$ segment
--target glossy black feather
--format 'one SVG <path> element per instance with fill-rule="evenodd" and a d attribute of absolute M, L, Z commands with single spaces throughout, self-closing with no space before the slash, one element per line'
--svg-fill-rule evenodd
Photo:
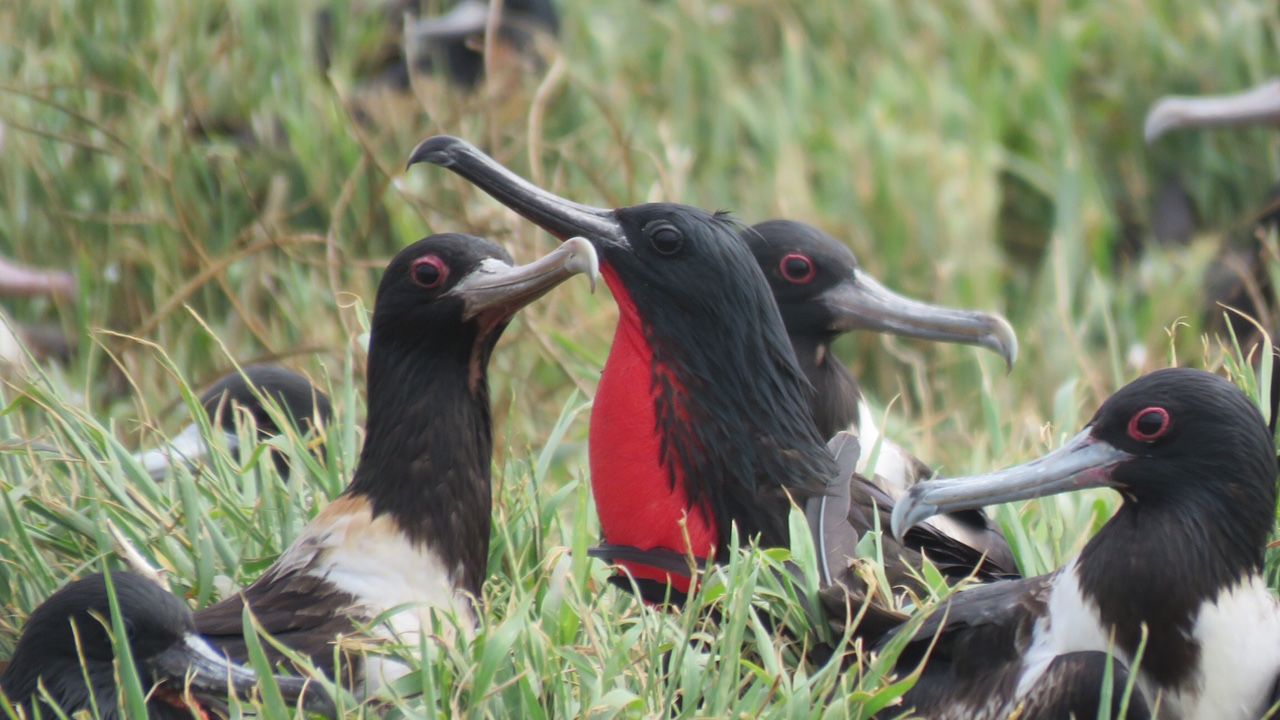
<path fill-rule="evenodd" d="M 731 219 L 686 206 L 655 204 L 617 210 L 617 216 L 632 243 L 630 247 L 604 246 L 601 260 L 621 277 L 644 323 L 656 367 L 664 372 L 653 377 L 661 432 L 674 483 L 676 467 L 686 479 L 691 501 L 710 505 L 719 530 L 721 548 L 727 548 L 732 522 L 745 537 L 759 535 L 766 546 L 787 544 L 788 491 L 797 501 L 821 491 L 836 469 L 809 414 L 810 385 L 795 361 L 774 302 L 762 274 L 739 237 L 740 226 Z M 677 257 L 663 257 L 651 247 L 645 232 L 667 222 L 684 234 L 685 248 Z"/>

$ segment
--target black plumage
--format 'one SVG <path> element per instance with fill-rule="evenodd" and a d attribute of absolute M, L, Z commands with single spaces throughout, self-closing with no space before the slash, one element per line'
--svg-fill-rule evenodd
<path fill-rule="evenodd" d="M 30 615 L 11 662 L 0 677 L 0 687 L 9 699 L 30 714 L 36 706 L 46 718 L 54 715 L 43 692 L 66 714 L 98 708 L 98 717 L 109 720 L 121 717 L 113 642 L 104 624 L 112 622 L 106 581 L 101 573 L 64 585 Z M 190 610 L 177 598 L 147 578 L 127 572 L 115 572 L 111 579 L 135 667 L 144 693 L 148 693 L 147 711 L 152 718 L 189 718 L 226 707 L 229 689 L 244 697 L 255 689 L 258 679 L 251 670 L 229 664 L 196 634 Z M 275 678 L 283 695 L 290 704 L 301 701 L 310 711 L 335 716 L 332 701 L 320 687 L 298 678 Z"/>
<path fill-rule="evenodd" d="M 1261 578 L 1264 549 L 1275 520 L 1277 464 L 1269 434 L 1257 408 L 1231 383 L 1201 370 L 1170 369 L 1143 376 L 1108 399 L 1081 433 L 1060 449 L 1032 463 L 984 476 L 921 483 L 895 508 L 895 531 L 935 512 L 1094 487 L 1115 487 L 1124 499 L 1119 511 L 1067 566 L 1050 575 L 989 585 L 955 594 L 917 631 L 901 662 L 904 672 L 925 656 L 936 635 L 938 642 L 906 704 L 927 717 L 1002 717 L 1037 693 L 1052 693 L 1054 684 L 1074 684 L 1077 694 L 1082 678 L 1038 674 L 1052 659 L 1070 651 L 1114 652 L 1133 673 L 1147 704 L 1158 699 L 1170 717 L 1259 717 L 1270 704 L 1280 671 L 1280 609 Z M 1144 632 L 1148 633 L 1140 662 L 1133 667 Z"/>

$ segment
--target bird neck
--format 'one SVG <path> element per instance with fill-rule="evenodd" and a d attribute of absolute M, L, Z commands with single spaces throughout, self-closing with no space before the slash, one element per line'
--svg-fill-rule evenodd
<path fill-rule="evenodd" d="M 791 334 L 790 340 L 801 368 L 814 389 L 810 404 L 814 420 L 822 437 L 829 438 L 839 432 L 857 428 L 862 395 L 856 378 L 832 355 L 830 346 L 834 338 L 824 335 L 801 335 Z"/>
<path fill-rule="evenodd" d="M 743 540 L 757 535 L 765 546 L 787 545 L 788 493 L 797 500 L 819 491 L 835 473 L 834 463 L 813 425 L 805 393 L 807 386 L 786 340 L 776 308 L 733 308 L 742 317 L 699 317 L 682 308 L 665 307 L 662 298 L 632 295 L 608 262 L 601 269 L 620 310 L 618 326 L 593 407 L 590 440 L 593 490 L 606 542 L 645 549 L 664 548 L 705 557 L 710 546 L 723 558 L 735 523 Z"/>
<path fill-rule="evenodd" d="M 1194 681 L 1200 649 L 1193 632 L 1201 607 L 1218 599 L 1222 593 L 1262 572 L 1264 546 L 1270 526 L 1270 509 L 1249 513 L 1257 518 L 1243 517 L 1228 495 L 1217 491 L 1202 480 L 1194 491 L 1196 498 L 1163 496 L 1126 499 L 1121 509 L 1083 549 L 1077 568 L 1082 594 L 1096 604 L 1104 628 L 1115 630 L 1117 645 L 1132 657 L 1140 644 L 1144 625 L 1149 631 L 1140 671 L 1164 688 Z"/>
<path fill-rule="evenodd" d="M 592 489 L 605 543 L 648 550 L 663 549 L 704 558 L 714 553 L 720 536 L 710 504 L 692 502 L 686 487 L 685 467 L 671 456 L 671 446 L 666 442 L 667 419 L 681 415 L 686 394 L 666 369 L 655 364 L 654 354 L 634 303 L 609 266 L 602 270 L 620 312 L 615 334 L 593 403 L 589 444 Z M 638 563 L 621 562 L 635 578 L 670 582 L 684 593 L 689 589 L 687 580 Z"/>
<path fill-rule="evenodd" d="M 492 340 L 479 347 L 469 338 L 417 338 L 404 344 L 380 337 L 376 324 L 370 340 L 367 379 L 368 391 L 366 437 L 354 478 L 344 494 L 363 497 L 370 505 L 375 518 L 386 513 L 411 541 L 439 553 L 447 568 L 458 569 L 464 589 L 477 594 L 486 571 L 490 533 L 492 435 L 486 372 Z"/>

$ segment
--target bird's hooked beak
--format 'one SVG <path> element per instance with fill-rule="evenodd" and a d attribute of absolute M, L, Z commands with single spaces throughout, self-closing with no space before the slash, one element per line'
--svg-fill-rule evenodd
<path fill-rule="evenodd" d="M 450 136 L 435 136 L 422 141 L 414 150 L 406 167 L 425 162 L 450 169 L 522 216 L 562 240 L 583 235 L 599 248 L 608 245 L 628 246 L 628 242 L 622 227 L 612 210 L 597 208 L 570 201 L 540 188 L 518 176 L 466 141 Z"/>
<path fill-rule="evenodd" d="M 518 311 L 573 275 L 581 273 L 588 275 L 593 291 L 599 274 L 599 260 L 593 245 L 582 237 L 574 237 L 567 240 L 556 249 L 539 259 L 524 265 L 511 266 L 497 259 L 489 259 L 455 285 L 447 294 L 463 299 L 463 318 L 468 320 L 487 315 L 495 322 L 505 322 Z"/>
<path fill-rule="evenodd" d="M 1238 94 L 1209 96 L 1167 96 L 1160 99 L 1148 113 L 1144 125 L 1144 138 L 1150 144 L 1171 130 L 1204 127 L 1246 125 L 1254 123 L 1280 121 L 1280 80 L 1274 80 L 1255 88 Z"/>
<path fill-rule="evenodd" d="M 153 675 L 157 680 L 167 680 L 174 688 L 188 690 L 196 700 L 218 706 L 225 705 L 229 690 L 243 698 L 251 697 L 261 681 L 254 671 L 229 661 L 197 635 L 187 634 L 183 640 L 152 658 L 150 662 Z M 291 705 L 297 705 L 300 699 L 306 711 L 336 718 L 336 709 L 333 699 L 321 685 L 303 678 L 282 676 L 273 676 L 285 701 Z"/>
<path fill-rule="evenodd" d="M 74 277 L 67 272 L 42 270 L 18 264 L 0 257 L 0 296 L 9 297 L 25 297 L 48 296 L 69 298 L 75 295 L 76 287 Z"/>
<path fill-rule="evenodd" d="M 926 481 L 913 486 L 894 508 L 891 525 L 894 536 L 901 539 L 908 529 L 928 518 L 941 513 L 981 508 L 985 506 L 1046 496 L 1088 488 L 1113 487 L 1112 471 L 1116 465 L 1129 459 L 1132 455 L 1092 436 L 1092 428 L 1087 428 L 1060 448 L 1030 462 L 995 472 L 967 477 Z"/>
<path fill-rule="evenodd" d="M 854 277 L 830 288 L 816 298 L 835 317 L 830 330 L 837 332 L 863 329 L 934 341 L 977 345 L 996 352 L 1005 361 L 1007 369 L 1011 368 L 1017 357 L 1018 345 L 1016 334 L 1010 324 L 1000 315 L 949 308 L 920 302 L 893 292 L 862 270 L 855 270 Z"/>

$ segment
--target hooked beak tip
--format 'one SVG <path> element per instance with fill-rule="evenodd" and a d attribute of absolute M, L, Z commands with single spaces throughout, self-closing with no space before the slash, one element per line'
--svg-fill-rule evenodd
<path fill-rule="evenodd" d="M 1003 317 L 999 315 L 992 315 L 994 327 L 989 337 L 989 347 L 1001 356 L 1006 365 L 1006 373 L 1011 372 L 1018 356 L 1019 346 L 1016 333 L 1010 323 Z"/>
<path fill-rule="evenodd" d="M 894 508 L 891 518 L 890 527 L 893 537 L 901 543 L 906 532 L 913 526 L 936 513 L 938 509 L 926 503 L 919 502 L 918 496 L 913 487 Z"/>
<path fill-rule="evenodd" d="M 576 236 L 564 242 L 561 247 L 571 247 L 572 256 L 565 267 L 577 273 L 586 275 L 589 281 L 591 293 L 595 292 L 600 273 L 599 259 L 594 247 L 587 239 L 581 236 Z"/>
<path fill-rule="evenodd" d="M 1177 127 L 1179 114 L 1178 103 L 1174 98 L 1164 98 L 1157 102 L 1148 113 L 1144 121 L 1143 134 L 1145 144 L 1151 145 L 1169 131 Z"/>
<path fill-rule="evenodd" d="M 406 170 L 417 164 L 424 162 L 443 167 L 450 167 L 455 161 L 455 153 L 468 147 L 468 143 L 456 137 L 445 135 L 439 135 L 430 137 L 422 141 L 414 148 L 406 165 Z"/>

